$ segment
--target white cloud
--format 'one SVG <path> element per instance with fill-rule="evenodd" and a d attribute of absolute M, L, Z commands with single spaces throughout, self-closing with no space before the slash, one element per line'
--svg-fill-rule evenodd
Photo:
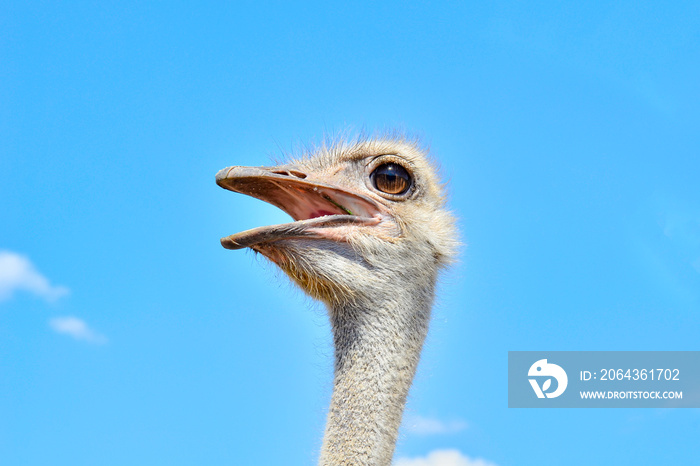
<path fill-rule="evenodd" d="M 424 417 L 417 415 L 409 415 L 404 422 L 405 428 L 408 432 L 419 435 L 451 434 L 461 431 L 467 428 L 468 424 L 461 420 L 442 421 L 438 419 Z"/>
<path fill-rule="evenodd" d="M 21 290 L 28 291 L 49 301 L 53 301 L 69 293 L 68 288 L 61 286 L 54 286 L 50 284 L 49 280 L 37 271 L 29 259 L 25 256 L 8 251 L 4 251 L 0 250 L 0 301 L 10 299 L 16 290 Z"/>
<path fill-rule="evenodd" d="M 70 316 L 66 316 L 64 317 L 58 317 L 50 319 L 49 323 L 53 330 L 59 333 L 68 335 L 77 340 L 81 340 L 97 344 L 102 344 L 107 342 L 107 338 L 91 329 L 84 321 L 78 318 Z"/>
<path fill-rule="evenodd" d="M 426 457 L 406 458 L 398 458 L 393 464 L 393 466 L 496 466 L 496 464 L 486 460 L 478 458 L 474 459 L 462 454 L 461 452 L 455 449 L 448 449 L 444 450 L 435 450 L 429 453 Z"/>

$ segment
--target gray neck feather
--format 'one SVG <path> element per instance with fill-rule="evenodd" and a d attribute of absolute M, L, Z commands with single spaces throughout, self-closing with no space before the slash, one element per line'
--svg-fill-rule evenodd
<path fill-rule="evenodd" d="M 359 297 L 351 303 L 328 305 L 335 343 L 335 368 L 334 387 L 319 464 L 323 466 L 351 465 L 356 466 L 386 466 L 390 465 L 407 395 L 418 364 L 423 343 L 427 334 L 434 291 L 435 273 L 423 270 L 419 282 L 397 284 L 402 277 L 394 276 L 387 280 L 386 286 L 375 283 L 374 292 Z M 396 290 L 392 294 L 386 290 Z"/>

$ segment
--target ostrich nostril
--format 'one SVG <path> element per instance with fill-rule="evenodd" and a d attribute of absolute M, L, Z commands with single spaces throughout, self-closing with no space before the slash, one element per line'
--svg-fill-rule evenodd
<path fill-rule="evenodd" d="M 303 179 L 307 177 L 308 176 L 304 173 L 299 171 L 293 170 L 289 170 L 289 173 L 294 176 Z"/>
<path fill-rule="evenodd" d="M 270 172 L 272 173 L 285 176 L 293 176 L 302 179 L 304 179 L 308 176 L 304 173 L 296 170 L 283 170 L 279 169 L 281 170 L 274 170 Z"/>

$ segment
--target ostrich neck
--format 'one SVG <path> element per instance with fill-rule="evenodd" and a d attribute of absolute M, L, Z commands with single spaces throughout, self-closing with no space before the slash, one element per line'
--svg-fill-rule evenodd
<path fill-rule="evenodd" d="M 407 395 L 418 364 L 421 350 L 427 333 L 433 296 L 434 280 L 427 280 L 426 286 L 403 287 L 395 293 L 378 293 L 374 296 L 365 296 L 352 304 L 329 307 L 335 346 L 335 367 L 334 386 L 319 464 L 323 466 L 351 465 L 356 466 L 386 466 L 390 465 Z"/>

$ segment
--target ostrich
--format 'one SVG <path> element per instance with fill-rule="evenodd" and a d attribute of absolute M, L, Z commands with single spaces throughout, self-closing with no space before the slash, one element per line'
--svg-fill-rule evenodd
<path fill-rule="evenodd" d="M 216 183 L 225 189 L 255 197 L 278 207 L 290 215 L 295 222 L 252 229 L 220 239 L 223 247 L 229 249 L 251 248 L 276 264 L 303 290 L 326 305 L 331 323 L 335 349 L 334 384 L 319 462 L 322 466 L 351 465 L 390 465 L 407 395 L 414 376 L 428 328 L 437 274 L 453 257 L 457 243 L 453 216 L 446 210 L 443 188 L 425 150 L 416 142 L 400 137 L 371 138 L 365 138 L 325 145 L 289 163 L 273 167 L 227 167 L 216 175 Z"/>

